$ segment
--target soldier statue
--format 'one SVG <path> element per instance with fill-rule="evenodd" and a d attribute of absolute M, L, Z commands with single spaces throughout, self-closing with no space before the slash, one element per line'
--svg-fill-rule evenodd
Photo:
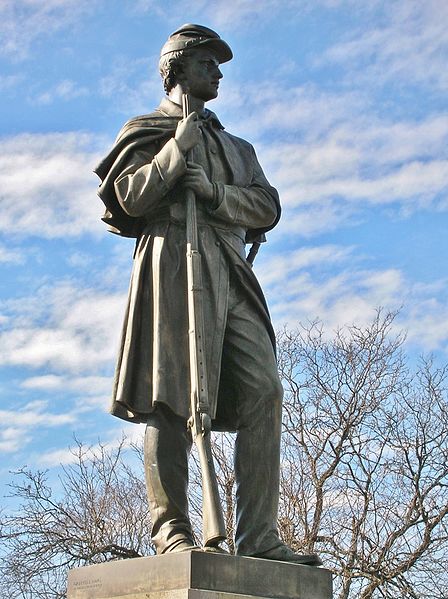
<path fill-rule="evenodd" d="M 276 225 L 280 216 L 279 196 L 264 175 L 251 144 L 227 132 L 216 115 L 204 105 L 217 97 L 222 74 L 220 65 L 232 59 L 231 47 L 215 32 L 204 26 L 188 24 L 176 30 L 162 47 L 159 67 L 166 95 L 155 112 L 131 119 L 124 125 L 112 149 L 96 170 L 102 181 L 98 192 L 107 209 L 103 218 L 112 232 L 137 239 L 134 261 L 113 390 L 112 414 L 129 421 L 146 424 L 144 453 L 153 542 L 158 554 L 196 549 L 188 512 L 188 458 L 193 440 L 186 424 L 190 414 L 190 390 L 186 257 L 186 190 L 193 190 L 197 201 L 198 244 L 202 258 L 202 284 L 209 409 L 213 429 L 236 432 L 234 463 L 236 486 L 236 517 L 235 546 L 236 554 L 317 566 L 322 564 L 316 555 L 297 555 L 279 539 L 277 527 L 279 488 L 282 388 L 277 369 L 274 334 L 263 293 L 246 255 L 246 245 L 263 240 L 264 234 Z M 184 119 L 182 113 L 182 94 L 188 91 L 192 113 Z"/>

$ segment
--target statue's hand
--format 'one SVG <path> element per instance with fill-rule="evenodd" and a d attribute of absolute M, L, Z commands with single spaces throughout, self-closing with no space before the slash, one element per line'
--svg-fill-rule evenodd
<path fill-rule="evenodd" d="M 191 188 L 199 198 L 208 201 L 213 201 L 214 193 L 213 185 L 210 181 L 202 166 L 193 162 L 187 162 L 187 170 L 182 180 L 183 184 L 187 187 Z"/>
<path fill-rule="evenodd" d="M 201 133 L 200 122 L 196 112 L 192 112 L 187 118 L 183 119 L 178 123 L 175 135 L 175 139 L 181 152 L 185 154 L 191 149 L 198 144 L 201 139 Z"/>

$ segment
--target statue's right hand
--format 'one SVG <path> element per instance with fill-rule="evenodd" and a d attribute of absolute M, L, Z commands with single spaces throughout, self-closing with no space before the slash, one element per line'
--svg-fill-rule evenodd
<path fill-rule="evenodd" d="M 192 112 L 187 118 L 183 119 L 178 123 L 175 135 L 175 139 L 181 152 L 185 154 L 191 149 L 198 144 L 201 139 L 201 130 L 199 118 L 196 112 Z"/>

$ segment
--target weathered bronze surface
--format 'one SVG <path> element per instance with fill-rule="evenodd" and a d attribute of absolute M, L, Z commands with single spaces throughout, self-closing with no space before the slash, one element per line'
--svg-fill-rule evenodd
<path fill-rule="evenodd" d="M 332 599 L 332 581 L 331 574 L 328 570 L 251 558 L 193 552 L 182 553 L 105 563 L 72 570 L 69 574 L 67 598 L 75 599 L 184 599 L 196 597 L 200 599 L 243 599 L 247 598 L 316 599 Z"/>
<path fill-rule="evenodd" d="M 186 259 L 186 190 L 191 188 L 196 196 L 199 250 L 202 256 L 202 294 L 209 411 L 214 429 L 236 431 L 235 462 L 237 512 L 235 545 L 238 555 L 255 556 L 319 565 L 316 556 L 298 557 L 280 542 L 277 530 L 282 388 L 277 371 L 274 334 L 264 296 L 246 256 L 245 244 L 263 240 L 264 234 L 276 225 L 281 214 L 277 191 L 268 182 L 249 143 L 226 132 L 215 114 L 206 108 L 204 103 L 217 97 L 222 74 L 220 64 L 233 58 L 229 46 L 213 30 L 197 25 L 185 25 L 170 36 L 161 53 L 160 70 L 167 95 L 155 112 L 129 120 L 123 127 L 112 150 L 96 169 L 102 181 L 99 194 L 107 208 L 103 219 L 115 233 L 138 238 L 114 386 L 111 413 L 130 421 L 147 423 L 145 438 L 145 466 L 152 523 L 152 537 L 159 554 L 187 549 L 194 544 L 187 508 L 188 455 L 192 437 L 187 431 L 190 391 Z M 182 94 L 188 92 L 193 112 L 188 118 L 182 119 Z M 187 156 L 194 149 L 194 162 Z"/>

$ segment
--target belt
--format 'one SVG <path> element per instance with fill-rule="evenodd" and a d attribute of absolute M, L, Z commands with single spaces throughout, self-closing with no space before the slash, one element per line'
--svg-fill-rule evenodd
<path fill-rule="evenodd" d="M 247 229 L 242 226 L 216 219 L 215 220 L 211 214 L 205 214 L 201 211 L 198 211 L 197 216 L 197 222 L 199 227 L 208 226 L 220 230 L 232 233 L 241 239 L 245 244 Z M 172 211 L 170 215 L 167 210 L 162 214 L 156 215 L 147 218 L 147 227 L 148 227 L 158 224 L 172 224 L 184 227 L 186 222 L 185 215 L 178 210 Z"/>

